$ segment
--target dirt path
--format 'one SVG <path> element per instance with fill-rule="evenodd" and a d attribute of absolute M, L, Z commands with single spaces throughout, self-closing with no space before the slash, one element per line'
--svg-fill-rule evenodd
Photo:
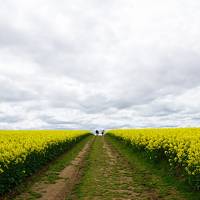
<path fill-rule="evenodd" d="M 135 164 L 131 164 L 129 159 L 119 151 L 119 147 L 106 137 L 92 137 L 93 139 L 89 140 L 79 153 L 77 153 L 75 159 L 62 170 L 59 173 L 58 179 L 51 183 L 42 181 L 43 182 L 38 182 L 31 187 L 31 192 L 19 196 L 16 200 L 32 200 L 36 199 L 43 200 L 173 200 L 185 200 L 174 188 L 169 185 L 165 185 L 165 183 L 161 181 L 161 177 L 154 175 L 151 171 L 139 167 Z"/>
<path fill-rule="evenodd" d="M 106 199 L 119 200 L 154 200 L 158 199 L 157 193 L 153 190 L 149 191 L 143 191 L 143 186 L 137 184 L 133 179 L 133 170 L 129 163 L 112 148 L 112 146 L 105 141 L 104 137 L 97 137 L 92 147 L 86 163 L 85 172 L 80 184 L 76 188 L 76 189 L 73 193 L 69 199 L 73 199 L 96 200 L 102 200 Z"/>
<path fill-rule="evenodd" d="M 85 158 L 88 153 L 93 141 L 94 140 L 90 140 L 79 153 L 77 157 L 67 166 L 59 173 L 58 178 L 55 182 L 51 183 L 46 183 L 42 181 L 34 184 L 31 189 L 31 192 L 29 192 L 22 194 L 15 199 L 17 200 L 27 200 L 31 199 L 46 200 L 65 200 L 67 195 L 69 194 L 76 183 L 78 183 L 81 175 L 81 170 L 83 167 Z"/>

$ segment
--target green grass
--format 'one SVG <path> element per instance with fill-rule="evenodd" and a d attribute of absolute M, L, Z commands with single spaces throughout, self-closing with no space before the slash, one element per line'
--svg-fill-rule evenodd
<path fill-rule="evenodd" d="M 182 199 L 193 200 L 199 200 L 200 198 L 200 192 L 191 190 L 189 186 L 184 182 L 172 175 L 173 174 L 169 171 L 168 164 L 164 161 L 163 161 L 159 163 L 152 162 L 148 160 L 144 157 L 142 152 L 135 152 L 132 148 L 121 141 L 113 137 L 107 135 L 106 137 L 109 142 L 113 145 L 118 152 L 128 160 L 133 167 L 133 170 L 137 171 L 137 175 L 136 173 L 134 177 L 135 181 L 139 184 L 143 184 L 146 187 L 150 189 L 154 189 L 158 191 L 161 198 L 165 198 L 170 195 L 170 193 L 176 192 L 180 193 L 178 194 L 184 198 Z M 173 193 L 169 199 L 176 199 L 176 195 L 175 194 L 173 198 Z"/>
<path fill-rule="evenodd" d="M 67 200 L 78 199 L 80 200 L 85 198 L 86 197 L 90 199 L 95 198 L 104 199 L 105 194 L 108 198 L 110 195 L 107 190 L 107 184 L 105 181 L 105 176 L 104 178 L 102 169 L 104 169 L 107 165 L 105 157 L 105 153 L 103 151 L 102 145 L 103 145 L 101 137 L 96 137 L 94 142 L 91 148 L 90 152 L 86 158 L 85 163 L 85 165 L 83 171 L 83 175 L 81 180 L 79 184 L 77 184 L 71 196 L 66 198 Z"/>
<path fill-rule="evenodd" d="M 97 188 L 96 188 L 97 186 L 99 191 L 100 190 L 102 189 L 98 183 L 98 185 L 96 184 L 97 182 L 101 181 L 102 178 L 100 177 L 98 172 L 102 169 L 99 168 L 102 166 L 104 166 L 104 159 L 102 159 L 103 154 L 102 149 L 102 145 L 101 141 L 96 138 L 98 137 L 96 137 L 90 152 L 87 157 L 85 163 L 83 178 L 84 181 L 81 181 L 77 186 L 75 190 L 76 194 L 78 195 L 78 199 L 82 199 L 86 195 L 91 197 L 96 196 Z M 98 180 L 99 181 L 96 181 L 97 179 L 94 179 L 95 176 L 97 178 L 98 175 Z"/>
<path fill-rule="evenodd" d="M 31 191 L 29 191 L 30 196 L 29 200 L 34 200 L 39 198 L 43 196 L 39 193 Z"/>

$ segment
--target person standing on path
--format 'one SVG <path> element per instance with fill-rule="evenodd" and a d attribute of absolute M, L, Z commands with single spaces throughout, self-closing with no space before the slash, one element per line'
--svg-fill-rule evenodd
<path fill-rule="evenodd" d="M 97 136 L 99 135 L 99 131 L 97 130 L 95 131 Z"/>

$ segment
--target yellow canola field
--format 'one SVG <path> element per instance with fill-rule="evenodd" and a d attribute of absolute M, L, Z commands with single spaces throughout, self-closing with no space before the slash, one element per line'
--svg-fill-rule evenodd
<path fill-rule="evenodd" d="M 54 158 L 61 153 L 69 148 L 80 139 L 86 135 L 90 133 L 90 131 L 79 130 L 67 131 L 49 130 L 51 131 L 0 131 L 0 194 L 5 192 L 8 189 L 17 184 L 25 177 L 32 174 L 38 168 Z"/>
<path fill-rule="evenodd" d="M 196 177 L 200 175 L 200 128 L 157 128 L 153 129 L 152 127 L 147 129 L 126 129 L 110 130 L 106 132 L 120 138 L 125 141 L 130 143 L 136 148 L 144 149 L 149 152 L 153 152 L 155 157 L 157 153 L 164 153 L 163 157 L 168 159 L 170 165 L 175 167 L 179 166 L 183 168 L 186 174 L 190 176 Z"/>

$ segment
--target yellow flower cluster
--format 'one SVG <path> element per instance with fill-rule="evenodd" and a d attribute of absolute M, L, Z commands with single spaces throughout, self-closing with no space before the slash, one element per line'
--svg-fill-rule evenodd
<path fill-rule="evenodd" d="M 106 132 L 120 138 L 127 142 L 131 143 L 133 145 L 144 149 L 150 152 L 154 152 L 156 155 L 156 152 L 162 152 L 169 162 L 171 166 L 181 166 L 189 176 L 198 176 L 199 178 L 200 172 L 200 128 L 155 128 L 155 129 L 152 128 L 148 129 L 125 129 L 111 130 Z"/>
<path fill-rule="evenodd" d="M 90 131 L 81 131 L 77 130 L 69 131 L 57 131 L 51 130 L 49 131 L 0 131 L 0 194 L 4 192 L 6 188 L 10 188 L 18 183 L 22 178 L 28 176 L 37 170 L 32 168 L 38 168 L 64 151 L 81 138 L 90 133 Z"/>

